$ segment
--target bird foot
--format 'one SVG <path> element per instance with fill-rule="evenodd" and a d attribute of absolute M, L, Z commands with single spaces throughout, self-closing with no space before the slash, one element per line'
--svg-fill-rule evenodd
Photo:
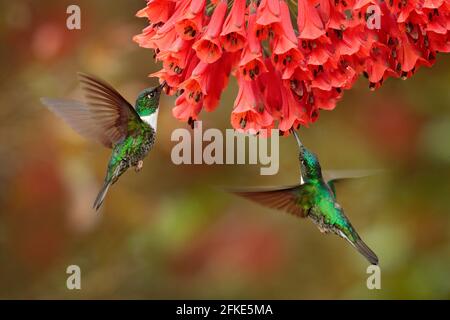
<path fill-rule="evenodd" d="M 135 171 L 138 172 L 142 169 L 143 165 L 143 160 L 139 160 L 138 163 L 135 168 Z"/>

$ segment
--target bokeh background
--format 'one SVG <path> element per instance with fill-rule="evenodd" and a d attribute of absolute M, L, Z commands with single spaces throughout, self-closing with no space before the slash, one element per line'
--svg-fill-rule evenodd
<path fill-rule="evenodd" d="M 440 55 L 433 69 L 423 68 L 410 80 L 389 80 L 375 93 L 362 78 L 332 112 L 322 112 L 317 123 L 300 131 L 304 143 L 318 154 L 325 169 L 385 168 L 385 174 L 338 186 L 338 198 L 361 235 L 380 257 L 383 289 L 371 291 L 366 288 L 366 261 L 340 238 L 321 235 L 312 224 L 226 194 L 212 186 L 274 185 L 295 183 L 299 175 L 296 144 L 292 138 L 281 138 L 280 172 L 273 176 L 259 176 L 259 165 L 174 165 L 170 160 L 172 130 L 188 126 L 171 118 L 172 98 L 163 97 L 156 146 L 145 161 L 144 168 L 139 174 L 129 171 L 110 191 L 100 215 L 90 207 L 102 182 L 110 151 L 80 137 L 39 103 L 40 96 L 80 98 L 75 71 L 91 72 L 113 84 L 131 101 L 140 90 L 158 82 L 146 76 L 160 67 L 153 62 L 152 51 L 140 48 L 130 39 L 147 24 L 133 15 L 145 4 L 142 0 L 42 1 L 0 1 L 0 66 L 0 298 L 232 298 L 307 299 L 450 298 L 450 56 Z M 236 93 L 236 85 L 232 80 L 216 112 L 202 115 L 204 127 L 230 128 L 229 116 Z M 69 291 L 66 287 L 66 267 L 72 264 L 80 265 L 82 272 L 82 290 Z M 81 6 L 81 31 L 66 30 L 66 8 L 70 3 Z"/>

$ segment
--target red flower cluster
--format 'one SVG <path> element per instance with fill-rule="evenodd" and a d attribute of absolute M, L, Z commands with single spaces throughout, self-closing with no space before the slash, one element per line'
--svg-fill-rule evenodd
<path fill-rule="evenodd" d="M 317 120 L 319 109 L 332 110 L 345 89 L 350 89 L 360 73 L 368 78 L 370 89 L 378 88 L 388 76 L 408 78 L 422 65 L 430 66 L 435 62 L 437 52 L 450 52 L 450 0 L 220 0 L 149 0 L 146 7 L 137 13 L 137 17 L 147 17 L 151 24 L 133 39 L 142 47 L 155 49 L 155 58 L 163 62 L 163 69 L 151 75 L 166 81 L 170 88 L 169 93 L 178 95 L 172 115 L 183 121 L 194 121 L 203 107 L 208 111 L 215 109 L 231 73 L 237 78 L 239 90 L 231 117 L 231 122 L 234 128 L 241 131 L 256 133 L 261 129 L 277 127 L 282 131 Z"/>

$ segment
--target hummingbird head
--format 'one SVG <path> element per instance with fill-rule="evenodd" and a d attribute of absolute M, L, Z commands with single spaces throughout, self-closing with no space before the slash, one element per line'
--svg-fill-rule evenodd
<path fill-rule="evenodd" d="M 136 102 L 136 109 L 137 113 L 141 116 L 148 116 L 156 112 L 159 106 L 160 95 L 163 89 L 166 84 L 164 81 L 161 85 L 144 89 L 138 96 Z"/>
<path fill-rule="evenodd" d="M 322 176 L 321 168 L 320 163 L 316 155 L 310 151 L 302 145 L 300 148 L 299 159 L 300 160 L 302 176 L 304 180 L 312 179 L 317 178 L 321 178 Z"/>
<path fill-rule="evenodd" d="M 300 151 L 299 154 L 299 158 L 301 166 L 301 172 L 303 180 L 318 178 L 322 178 L 321 167 L 318 159 L 316 155 L 308 150 L 302 143 L 297 133 L 294 129 L 290 129 L 298 145 Z"/>

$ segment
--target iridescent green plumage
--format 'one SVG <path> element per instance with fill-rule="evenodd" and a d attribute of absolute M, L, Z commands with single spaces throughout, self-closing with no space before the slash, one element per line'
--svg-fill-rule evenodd
<path fill-rule="evenodd" d="M 320 163 L 315 155 L 302 145 L 295 131 L 292 130 L 300 149 L 299 158 L 301 165 L 301 183 L 293 186 L 263 189 L 232 191 L 234 193 L 245 197 L 269 207 L 285 211 L 303 218 L 308 217 L 314 222 L 321 232 L 328 233 L 334 233 L 345 239 L 361 253 L 371 264 L 378 264 L 378 259 L 376 255 L 362 240 L 344 213 L 343 208 L 336 202 L 335 188 L 334 184 L 339 181 L 344 179 L 351 178 L 352 175 L 346 176 L 336 176 L 327 180 L 323 178 Z M 354 176 L 361 176 L 359 171 Z"/>
<path fill-rule="evenodd" d="M 122 174 L 130 167 L 135 166 L 138 172 L 142 167 L 143 160 L 153 145 L 155 138 L 160 94 L 165 84 L 143 90 L 138 96 L 135 108 L 129 103 L 110 85 L 90 75 L 79 73 L 80 81 L 86 94 L 87 104 L 73 100 L 44 98 L 40 99 L 49 109 L 61 117 L 75 130 L 84 136 L 99 142 L 105 146 L 113 149 L 106 173 L 104 184 L 94 203 L 94 209 L 99 209 L 110 186 L 115 183 Z"/>

